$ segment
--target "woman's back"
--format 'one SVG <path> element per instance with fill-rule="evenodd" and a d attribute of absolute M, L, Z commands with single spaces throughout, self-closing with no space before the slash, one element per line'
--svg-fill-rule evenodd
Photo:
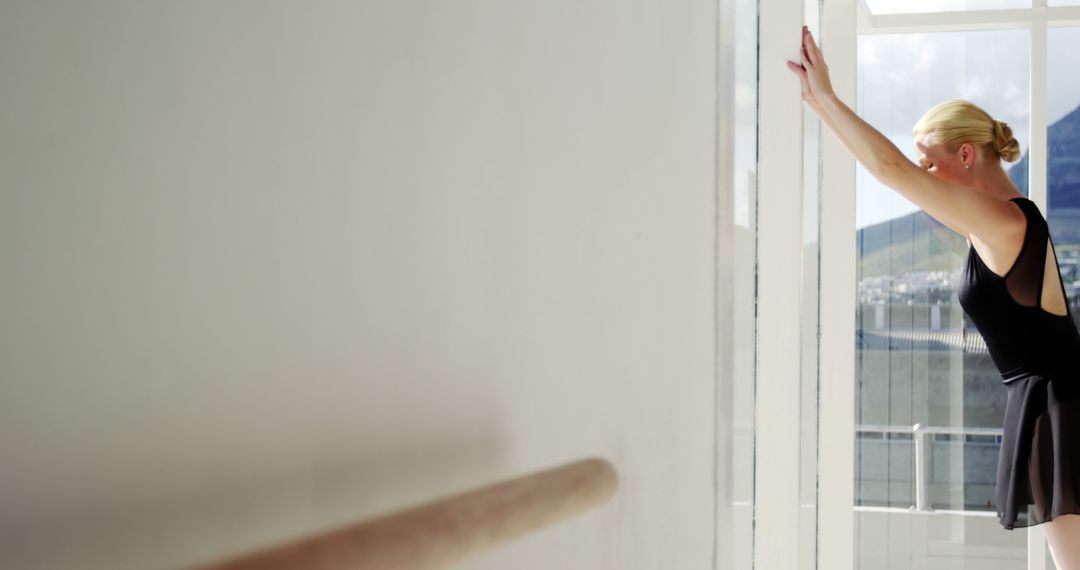
<path fill-rule="evenodd" d="M 1072 318 L 1046 222 L 1035 204 L 1026 198 L 1013 198 L 1013 202 L 1024 211 L 1028 221 L 1022 246 L 1013 264 L 1004 275 L 998 275 L 987 266 L 973 246 L 969 247 L 968 257 L 961 276 L 959 299 L 961 306 L 985 340 L 992 358 L 1005 380 L 1027 372 L 1048 374 L 1067 370 L 1080 354 L 1080 335 Z M 1064 307 L 1063 314 L 1055 313 L 1059 308 Z"/>

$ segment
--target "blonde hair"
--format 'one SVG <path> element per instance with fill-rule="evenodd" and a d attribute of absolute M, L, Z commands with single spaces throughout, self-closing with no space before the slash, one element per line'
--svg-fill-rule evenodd
<path fill-rule="evenodd" d="M 932 146 L 943 144 L 950 153 L 955 151 L 964 143 L 970 143 L 983 148 L 1008 162 L 1013 162 L 1019 159 L 1021 154 L 1019 144 L 1007 123 L 993 119 L 986 111 L 971 102 L 961 99 L 955 99 L 940 103 L 931 108 L 916 124 L 913 130 L 914 137 L 925 136 L 925 144 Z"/>

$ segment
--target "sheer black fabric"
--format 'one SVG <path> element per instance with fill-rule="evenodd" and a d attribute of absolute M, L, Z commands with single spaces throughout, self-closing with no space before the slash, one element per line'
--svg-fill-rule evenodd
<path fill-rule="evenodd" d="M 985 265 L 972 245 L 960 280 L 959 304 L 985 340 L 992 359 L 1001 374 L 1007 397 L 996 483 L 997 514 L 1004 529 L 1011 529 L 1041 524 L 1063 514 L 1080 514 L 1080 380 L 1080 336 L 1071 314 L 1046 222 L 1035 204 L 1024 197 L 1011 199 L 1027 216 L 1027 227 L 1020 253 L 1004 276 L 995 274 Z M 1043 296 L 1065 301 L 1065 315 L 1056 314 L 1043 308 Z M 1045 283 L 1048 272 L 1054 279 Z"/>

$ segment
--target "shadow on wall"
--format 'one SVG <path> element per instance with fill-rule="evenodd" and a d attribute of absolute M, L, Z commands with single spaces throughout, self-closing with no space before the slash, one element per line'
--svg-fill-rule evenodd
<path fill-rule="evenodd" d="M 495 425 L 473 425 L 468 430 L 446 431 L 409 438 L 390 432 L 379 438 L 380 445 L 355 446 L 352 450 L 341 445 L 347 438 L 335 437 L 335 446 L 303 449 L 298 453 L 266 454 L 258 460 L 215 459 L 191 467 L 190 477 L 168 473 L 170 481 L 183 480 L 184 484 L 155 487 L 159 494 L 138 493 L 82 506 L 72 511 L 34 512 L 31 516 L 0 521 L 0 568 L 50 568 L 110 569 L 183 567 L 338 526 L 488 482 L 501 475 L 499 457 L 505 457 L 506 444 Z"/>

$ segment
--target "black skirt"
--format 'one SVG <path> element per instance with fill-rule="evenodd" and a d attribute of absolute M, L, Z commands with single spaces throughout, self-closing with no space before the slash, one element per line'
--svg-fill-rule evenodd
<path fill-rule="evenodd" d="M 1064 386 L 1059 381 L 1040 375 L 1030 375 L 1005 383 L 1007 399 L 996 481 L 997 514 L 1003 527 L 1009 530 L 1041 524 L 1063 514 L 1080 514 L 1078 499 L 1080 492 L 1080 398 L 1076 398 L 1076 381 Z"/>

